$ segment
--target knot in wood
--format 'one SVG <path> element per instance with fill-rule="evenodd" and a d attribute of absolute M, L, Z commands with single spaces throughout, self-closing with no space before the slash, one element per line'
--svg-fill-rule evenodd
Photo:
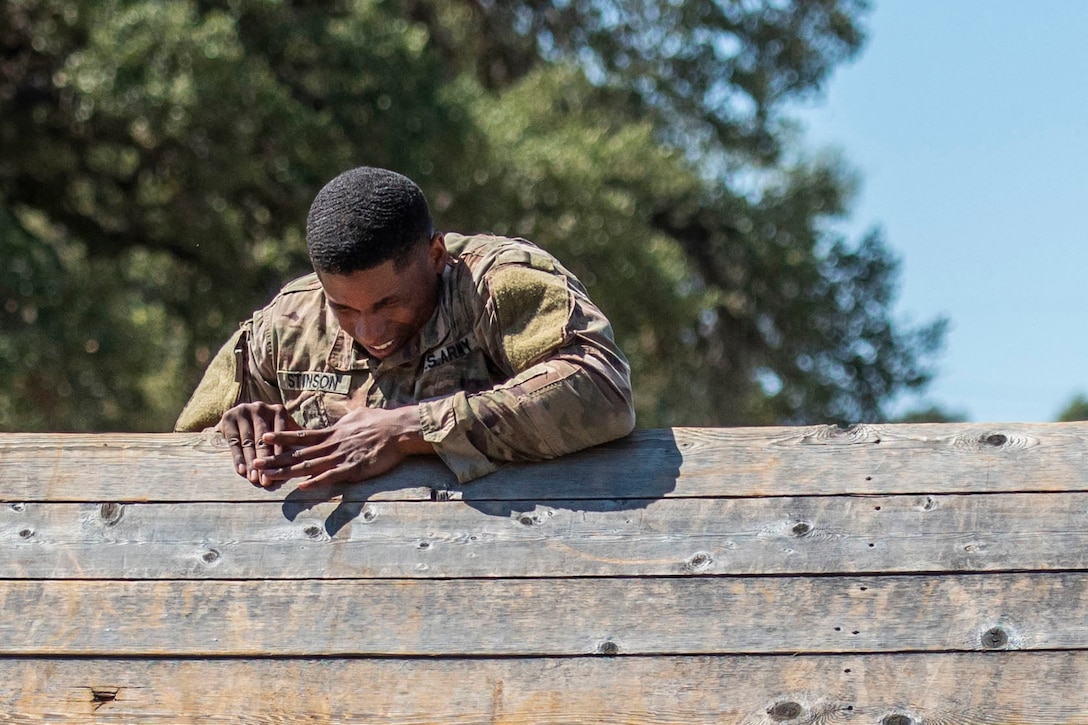
<path fill-rule="evenodd" d="M 209 564 L 213 564 L 220 559 L 220 554 L 217 550 L 213 549 L 209 549 L 204 552 L 201 558 L 205 563 Z"/>
<path fill-rule="evenodd" d="M 312 524 L 304 528 L 304 532 L 306 536 L 312 539 L 316 539 L 320 538 L 322 534 L 322 530 L 320 526 Z"/>
<path fill-rule="evenodd" d="M 115 526 L 121 519 L 124 512 L 124 508 L 121 504 L 114 502 L 100 503 L 99 510 L 99 514 L 102 521 L 105 526 Z"/>
<path fill-rule="evenodd" d="M 20 502 L 10 504 L 11 510 L 17 512 L 23 512 L 25 509 L 25 504 Z"/>
<path fill-rule="evenodd" d="M 803 708 L 799 703 L 791 701 L 785 701 L 776 703 L 767 709 L 767 713 L 770 718 L 777 722 L 782 722 L 792 720 L 798 718 L 803 712 Z"/>
<path fill-rule="evenodd" d="M 365 506 L 361 514 L 361 517 L 363 521 L 368 523 L 373 521 L 377 518 L 378 514 L 376 510 L 373 507 Z"/>
<path fill-rule="evenodd" d="M 803 537 L 809 534 L 812 530 L 811 524 L 804 522 L 797 522 L 791 529 L 792 535 L 799 537 Z"/>
<path fill-rule="evenodd" d="M 607 656 L 614 656 L 619 654 L 620 649 L 618 644 L 610 640 L 606 640 L 598 645 L 598 653 Z"/>
<path fill-rule="evenodd" d="M 550 509 L 539 509 L 529 512 L 513 512 L 512 516 L 516 522 L 526 527 L 543 525 L 546 521 L 546 519 L 554 515 L 554 511 Z"/>
<path fill-rule="evenodd" d="M 30 528 L 26 528 L 19 531 L 19 536 L 24 539 L 30 539 L 34 534 L 34 530 Z"/>
<path fill-rule="evenodd" d="M 881 725 L 915 725 L 915 721 L 911 716 L 903 714 L 892 714 L 884 717 L 881 721 Z"/>
<path fill-rule="evenodd" d="M 1000 649 L 1008 646 L 1009 638 L 1007 633 L 1002 627 L 994 627 L 982 634 L 982 644 L 985 649 Z"/>
<path fill-rule="evenodd" d="M 836 446 L 862 444 L 879 444 L 880 440 L 877 427 L 863 424 L 853 425 L 843 425 L 825 425 L 811 428 L 797 441 L 802 445 L 825 445 Z"/>
<path fill-rule="evenodd" d="M 984 438 L 983 442 L 994 447 L 1000 447 L 1005 445 L 1008 440 L 1004 434 L 996 433 Z"/>
<path fill-rule="evenodd" d="M 697 552 L 688 559 L 685 565 L 687 569 L 694 572 L 707 570 L 713 563 L 713 558 L 708 552 Z"/>

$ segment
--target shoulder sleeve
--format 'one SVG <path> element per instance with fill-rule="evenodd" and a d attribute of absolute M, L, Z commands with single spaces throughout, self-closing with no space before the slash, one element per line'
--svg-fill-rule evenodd
<path fill-rule="evenodd" d="M 264 308 L 256 312 L 228 339 L 211 360 L 202 379 L 180 414 L 174 428 L 178 432 L 200 431 L 216 425 L 226 410 L 240 403 L 251 402 L 283 403 L 277 384 L 272 341 L 273 336 L 272 321 L 275 316 L 275 307 L 281 298 L 282 292 Z M 291 291 L 303 280 L 299 280 L 286 287 L 284 291 Z"/>
<path fill-rule="evenodd" d="M 203 377 L 179 416 L 174 427 L 175 432 L 200 431 L 216 425 L 225 411 L 237 403 L 241 388 L 237 359 L 241 348 L 247 345 L 242 339 L 243 330 L 239 329 L 231 336 L 212 359 L 205 372 Z"/>
<path fill-rule="evenodd" d="M 552 458 L 627 435 L 634 426 L 629 365 L 615 343 L 607 318 L 588 298 L 582 285 L 548 256 L 535 248 L 517 260 L 501 260 L 478 279 L 481 302 L 476 337 L 510 378 L 488 390 L 473 394 L 460 393 L 419 404 L 424 435 L 462 483 L 486 474 L 507 461 L 531 461 Z"/>

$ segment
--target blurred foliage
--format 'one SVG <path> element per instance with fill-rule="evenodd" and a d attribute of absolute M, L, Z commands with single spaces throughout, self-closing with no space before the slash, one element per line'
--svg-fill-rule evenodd
<path fill-rule="evenodd" d="M 1066 422 L 1083 421 L 1088 420 L 1088 397 L 1082 393 L 1074 396 L 1058 415 L 1057 422 Z"/>
<path fill-rule="evenodd" d="M 834 231 L 847 212 L 855 180 L 839 158 L 804 155 L 782 104 L 817 91 L 834 67 L 858 52 L 865 0 L 784 0 L 772 3 L 702 0 L 515 0 L 499 3 L 464 0 L 99 0 L 5 0 L 0 11 L 0 428 L 10 430 L 166 430 L 222 338 L 291 276 L 307 271 L 302 226 L 310 199 L 325 181 L 350 166 L 372 163 L 416 178 L 427 193 L 440 228 L 522 235 L 551 250 L 580 275 L 612 320 L 634 367 L 640 426 L 880 420 L 884 405 L 898 393 L 925 386 L 944 323 L 913 327 L 891 317 L 898 266 L 876 231 L 853 243 Z"/>
<path fill-rule="evenodd" d="M 967 415 L 961 411 L 951 411 L 936 404 L 910 410 L 894 418 L 889 422 L 902 423 L 950 423 L 963 422 L 967 420 Z"/>

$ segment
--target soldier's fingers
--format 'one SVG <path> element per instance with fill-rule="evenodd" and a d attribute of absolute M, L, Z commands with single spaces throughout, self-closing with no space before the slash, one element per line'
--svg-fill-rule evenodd
<path fill-rule="evenodd" d="M 289 430 L 290 424 L 294 422 L 287 412 L 285 408 L 279 407 L 276 411 L 273 423 L 273 434 L 280 433 Z M 284 447 L 282 443 L 276 443 L 274 434 L 272 442 L 274 455 L 278 456 L 282 455 L 284 451 Z"/>
<path fill-rule="evenodd" d="M 244 474 L 252 484 L 258 485 L 258 479 L 257 472 L 253 465 L 256 458 L 255 443 L 253 435 L 252 422 L 248 416 L 242 416 L 238 421 L 238 432 L 240 440 L 240 444 L 245 466 L 245 470 Z"/>
<path fill-rule="evenodd" d="M 301 461 L 313 460 L 330 455 L 335 452 L 335 446 L 327 442 L 323 442 L 312 446 L 286 449 L 283 453 L 275 456 L 257 458 L 254 462 L 254 467 L 263 470 L 285 468 L 290 467 Z"/>
<path fill-rule="evenodd" d="M 298 488 L 304 490 L 314 489 L 348 481 L 359 481 L 367 478 L 361 467 L 357 465 L 341 465 L 314 476 L 300 483 Z"/>
<path fill-rule="evenodd" d="M 324 441 L 330 434 L 330 429 L 324 429 L 314 430 L 309 429 L 287 430 L 267 432 L 263 435 L 263 442 L 284 448 L 309 446 Z"/>
<path fill-rule="evenodd" d="M 264 441 L 262 436 L 269 426 L 261 419 L 255 420 L 254 440 L 255 444 L 255 461 L 265 457 L 274 456 L 274 449 L 273 445 Z"/>
<path fill-rule="evenodd" d="M 225 418 L 220 421 L 218 428 L 220 432 L 226 439 L 230 448 L 232 458 L 235 469 L 238 474 L 245 477 L 247 469 L 241 445 L 241 440 L 237 426 L 232 420 Z"/>
<path fill-rule="evenodd" d="M 275 413 L 271 409 L 256 410 L 252 418 L 252 423 L 254 427 L 253 434 L 255 445 L 255 457 L 260 457 L 272 455 L 273 449 L 273 445 L 264 440 L 264 434 L 270 430 L 274 425 Z"/>
<path fill-rule="evenodd" d="M 331 455 L 319 458 L 307 459 L 289 466 L 264 469 L 262 480 L 275 481 L 282 481 L 290 478 L 306 476 L 317 476 L 331 470 L 335 469 L 342 460 L 342 456 L 336 455 Z"/>
<path fill-rule="evenodd" d="M 259 485 L 266 490 L 272 492 L 277 491 L 286 482 L 283 480 L 275 480 L 269 479 L 262 473 L 259 479 Z"/>
<path fill-rule="evenodd" d="M 262 471 L 280 468 L 292 465 L 297 459 L 291 454 L 293 453 L 289 451 L 278 455 L 261 457 L 256 458 L 254 462 L 254 467 Z"/>
<path fill-rule="evenodd" d="M 255 461 L 274 455 L 274 448 L 271 444 L 265 443 L 260 436 L 256 436 Z"/>

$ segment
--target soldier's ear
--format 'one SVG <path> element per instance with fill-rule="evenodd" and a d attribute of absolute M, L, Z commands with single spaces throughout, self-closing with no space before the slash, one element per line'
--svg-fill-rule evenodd
<path fill-rule="evenodd" d="M 434 234 L 429 243 L 428 257 L 434 271 L 438 275 L 442 274 L 448 262 L 449 255 L 445 243 L 443 234 L 439 232 Z"/>

